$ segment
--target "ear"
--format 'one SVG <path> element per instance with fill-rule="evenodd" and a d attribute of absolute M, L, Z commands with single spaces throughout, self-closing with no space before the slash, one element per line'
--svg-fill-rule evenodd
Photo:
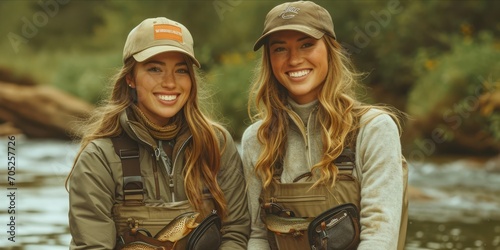
<path fill-rule="evenodd" d="M 135 86 L 135 82 L 133 78 L 132 74 L 127 74 L 126 77 L 126 81 L 128 86 L 132 88 L 133 88 L 137 87 Z"/>

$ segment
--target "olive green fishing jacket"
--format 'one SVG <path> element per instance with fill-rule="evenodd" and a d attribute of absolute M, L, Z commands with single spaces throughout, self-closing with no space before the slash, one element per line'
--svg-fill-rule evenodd
<path fill-rule="evenodd" d="M 93 141 L 85 147 L 75 163 L 74 169 L 69 179 L 69 198 L 70 204 L 69 217 L 70 231 L 72 238 L 70 249 L 114 249 L 117 234 L 113 217 L 113 205 L 123 203 L 123 177 L 121 160 L 115 152 L 110 138 L 101 138 Z M 183 169 L 184 163 L 184 151 L 187 144 L 191 142 L 191 136 L 187 128 L 177 137 L 173 153 L 173 165 L 171 175 L 168 174 L 166 166 L 154 154 L 159 142 L 152 138 L 144 127 L 127 117 L 127 112 L 123 112 L 120 118 L 120 124 L 124 131 L 133 139 L 138 142 L 141 173 L 145 188 L 144 203 L 169 203 L 187 200 L 184 185 Z M 223 241 L 220 249 L 246 249 L 249 233 L 250 218 L 248 212 L 242 163 L 233 139 L 227 131 L 223 131 L 224 135 L 218 132 L 220 147 L 224 149 L 221 155 L 221 166 L 217 179 L 227 201 L 228 215 L 222 224 Z M 172 188 L 168 187 L 171 180 L 174 184 Z"/>

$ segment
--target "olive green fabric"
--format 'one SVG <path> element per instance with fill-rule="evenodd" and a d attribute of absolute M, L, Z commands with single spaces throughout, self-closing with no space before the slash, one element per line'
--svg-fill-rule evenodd
<path fill-rule="evenodd" d="M 73 172 L 69 178 L 70 209 L 69 213 L 70 231 L 73 238 L 69 249 L 114 249 L 117 233 L 114 221 L 113 207 L 123 203 L 123 178 L 121 160 L 115 152 L 110 138 L 102 138 L 93 141 L 86 146 L 78 158 Z M 144 202 L 148 204 L 169 203 L 187 201 L 184 185 L 183 170 L 184 162 L 183 151 L 186 145 L 191 142 L 191 137 L 187 129 L 178 138 L 174 147 L 174 155 L 180 156 L 173 160 L 174 164 L 172 180 L 168 175 L 165 166 L 155 158 L 154 153 L 157 143 L 139 123 L 129 120 L 125 111 L 121 116 L 120 124 L 130 137 L 137 141 L 139 146 L 139 158 L 143 180 L 145 188 Z M 245 182 L 242 170 L 242 163 L 235 144 L 228 132 L 224 130 L 218 134 L 221 148 L 225 148 L 221 155 L 221 168 L 217 176 L 217 180 L 224 194 L 228 208 L 228 214 L 222 225 L 223 241 L 220 249 L 246 249 L 249 233 L 249 217 L 245 187 Z M 173 188 L 169 187 L 170 179 L 173 182 Z"/>
<path fill-rule="evenodd" d="M 273 182 L 269 188 L 262 192 L 261 198 L 263 202 L 274 202 L 280 204 L 283 208 L 293 211 L 296 217 L 315 217 L 328 209 L 332 208 L 345 203 L 352 203 L 359 208 L 360 200 L 360 185 L 358 181 L 351 173 L 341 172 L 338 177 L 335 188 L 323 185 L 310 189 L 314 182 L 282 183 Z M 278 235 L 272 234 L 268 234 L 270 238 L 274 236 L 279 249 L 295 250 L 304 249 L 309 249 L 309 243 L 306 230 L 299 235 L 289 234 L 282 234 Z M 274 239 L 268 239 L 270 243 Z M 266 212 L 261 211 L 261 215 Z"/>

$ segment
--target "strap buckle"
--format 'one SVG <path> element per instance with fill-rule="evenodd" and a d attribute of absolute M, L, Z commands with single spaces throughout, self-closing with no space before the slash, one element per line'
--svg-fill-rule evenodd
<path fill-rule="evenodd" d="M 144 194 L 142 177 L 140 176 L 125 176 L 124 179 L 123 189 L 124 195 L 124 200 L 127 201 L 142 201 L 144 198 Z"/>

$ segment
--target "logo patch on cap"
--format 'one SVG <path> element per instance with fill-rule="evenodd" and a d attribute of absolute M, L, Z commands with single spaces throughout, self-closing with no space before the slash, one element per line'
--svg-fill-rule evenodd
<path fill-rule="evenodd" d="M 283 19 L 290 19 L 294 17 L 299 14 L 300 8 L 295 7 L 291 6 L 287 6 L 285 10 L 283 10 L 281 14 L 278 16 L 281 17 Z"/>
<path fill-rule="evenodd" d="M 183 42 L 182 31 L 180 27 L 174 25 L 164 24 L 155 24 L 154 27 L 154 39 L 157 40 L 163 39 L 172 40 L 182 43 Z"/>

